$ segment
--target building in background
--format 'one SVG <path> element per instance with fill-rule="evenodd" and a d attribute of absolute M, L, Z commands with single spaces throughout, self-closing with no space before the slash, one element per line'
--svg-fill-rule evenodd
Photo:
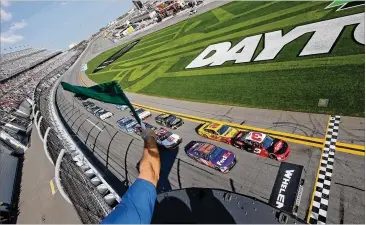
<path fill-rule="evenodd" d="M 143 8 L 143 5 L 141 1 L 132 1 L 132 2 L 138 11 L 139 10 Z"/>

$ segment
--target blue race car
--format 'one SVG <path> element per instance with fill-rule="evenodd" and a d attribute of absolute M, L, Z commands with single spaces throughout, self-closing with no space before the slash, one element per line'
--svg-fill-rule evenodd
<path fill-rule="evenodd" d="M 134 131 L 134 127 L 138 124 L 136 120 L 126 117 L 123 117 L 123 118 L 117 121 L 118 126 L 123 130 L 129 133 L 132 133 Z"/>
<path fill-rule="evenodd" d="M 228 150 L 219 147 L 212 144 L 198 141 L 192 141 L 185 146 L 185 151 L 188 156 L 193 159 L 200 163 L 220 171 L 223 173 L 228 173 L 231 169 L 236 163 L 236 157 L 234 153 Z"/>

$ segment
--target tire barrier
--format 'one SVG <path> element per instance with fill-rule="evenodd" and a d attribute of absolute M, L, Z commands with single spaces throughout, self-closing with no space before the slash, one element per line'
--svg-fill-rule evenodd
<path fill-rule="evenodd" d="M 53 115 L 51 108 L 52 100 L 52 90 L 63 72 L 65 72 L 76 60 L 82 51 L 79 51 L 68 60 L 61 66 L 52 71 L 39 82 L 34 92 L 34 104 L 32 112 L 34 123 L 44 144 L 46 156 L 50 159 L 51 163 L 56 166 L 55 173 L 56 186 L 60 193 L 67 201 L 73 205 L 80 219 L 84 223 L 99 223 L 112 209 L 117 204 L 120 199 L 101 176 L 99 172 L 87 159 L 80 151 L 75 148 L 74 144 L 67 141 L 71 138 L 64 137 L 65 133 L 59 132 L 60 125 L 55 123 L 57 115 Z"/>

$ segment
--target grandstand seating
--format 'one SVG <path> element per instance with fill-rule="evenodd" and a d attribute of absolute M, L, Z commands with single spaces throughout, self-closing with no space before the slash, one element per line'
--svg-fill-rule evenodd
<path fill-rule="evenodd" d="M 26 56 L 15 58 L 17 59 L 10 60 L 1 64 L 0 69 L 0 82 L 4 80 L 8 79 L 15 75 L 20 73 L 44 61 L 60 53 L 59 51 L 45 50 L 46 51 L 41 51 L 33 54 L 29 54 Z"/>
<path fill-rule="evenodd" d="M 48 74 L 54 70 L 62 65 L 72 57 L 76 54 L 73 50 L 72 52 L 63 53 L 41 64 L 34 68 L 9 79 L 1 84 L 0 85 L 0 97 L 1 95 L 0 104 L 0 116 L 5 113 L 9 114 L 10 112 L 15 110 L 22 101 L 27 97 L 32 98 L 35 87 L 39 82 L 43 78 Z"/>
<path fill-rule="evenodd" d="M 1 55 L 0 60 L 0 65 L 4 64 L 6 62 L 20 58 L 36 53 L 43 51 L 45 51 L 45 49 L 37 49 L 30 48 L 23 50 L 9 53 Z"/>
<path fill-rule="evenodd" d="M 7 129 L 9 124 L 17 124 L 21 127 L 24 127 L 27 131 L 30 123 L 30 118 L 24 118 L 19 114 L 18 106 L 23 110 L 30 111 L 21 106 L 24 104 L 29 104 L 25 99 L 33 99 L 35 88 L 37 85 L 43 78 L 52 76 L 69 66 L 71 58 L 76 57 L 76 51 L 68 51 L 58 55 L 48 60 L 44 61 L 33 68 L 21 73 L 6 80 L 0 81 L 0 128 L 9 135 L 26 146 L 28 142 L 28 134 L 19 134 L 18 132 Z M 4 65 L 12 64 L 17 65 L 30 57 L 34 60 L 38 58 L 43 60 L 53 54 L 57 54 L 57 52 L 45 50 L 40 53 L 35 53 L 28 50 L 28 56 L 24 56 L 27 54 L 18 55 L 18 58 L 9 60 L 1 66 L 2 70 Z"/>

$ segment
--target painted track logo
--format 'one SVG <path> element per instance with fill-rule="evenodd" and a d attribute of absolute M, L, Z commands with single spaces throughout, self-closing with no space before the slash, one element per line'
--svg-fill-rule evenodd
<path fill-rule="evenodd" d="M 366 3 L 363 1 L 343 0 L 335 0 L 329 5 L 325 8 L 325 9 L 338 7 L 336 11 L 338 11 L 352 8 L 363 5 Z"/>

